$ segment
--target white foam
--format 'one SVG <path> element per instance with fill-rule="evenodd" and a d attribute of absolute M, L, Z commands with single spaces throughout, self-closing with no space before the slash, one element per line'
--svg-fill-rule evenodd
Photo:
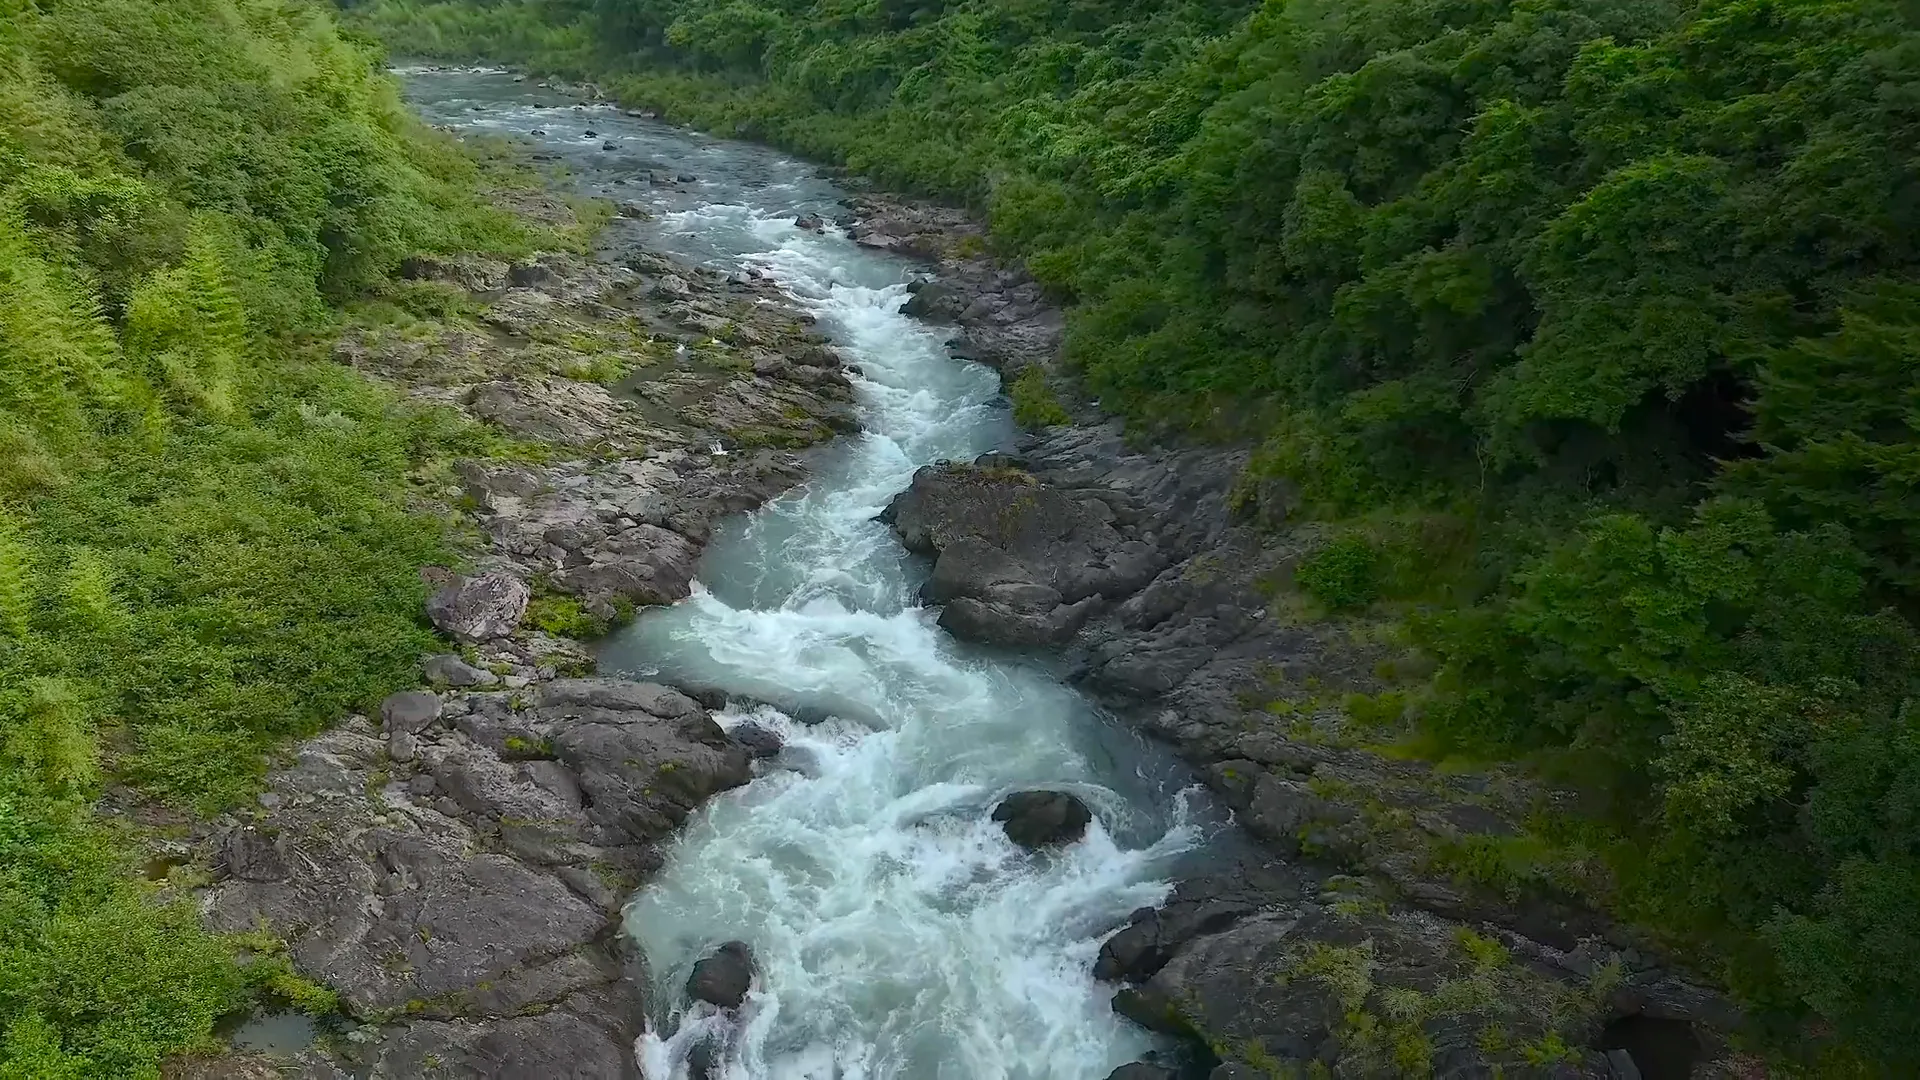
<path fill-rule="evenodd" d="M 721 715 L 729 726 L 750 720 L 781 733 L 787 747 L 761 780 L 712 801 L 672 844 L 665 867 L 627 909 L 626 924 L 653 963 L 658 1000 L 676 999 L 693 962 L 722 940 L 750 942 L 760 967 L 753 991 L 737 1014 L 698 1004 L 666 1019 L 638 1042 L 648 1080 L 683 1080 L 703 1042 L 721 1054 L 710 1075 L 735 1080 L 1086 1080 L 1150 1050 L 1151 1036 L 1113 1016 L 1109 992 L 1089 977 L 1099 943 L 1131 910 L 1164 897 L 1170 864 L 1202 839 L 1185 814 L 1137 806 L 1110 790 L 1085 748 L 1090 706 L 1037 670 L 956 647 L 914 597 L 921 576 L 875 516 L 923 464 L 974 457 L 1010 431 L 993 373 L 947 357 L 942 334 L 898 313 L 907 295 L 905 265 L 858 249 L 836 230 L 802 231 L 791 212 L 728 201 L 660 214 L 659 229 L 768 274 L 811 310 L 862 371 L 853 380 L 865 429 L 821 459 L 812 482 L 717 539 L 704 565 L 709 584 L 674 610 L 651 613 L 607 654 L 831 718 L 809 726 L 772 707 Z M 1074 791 L 1096 809 L 1097 820 L 1082 843 L 1038 856 L 1017 848 L 989 816 L 1006 793 L 1037 785 Z"/>

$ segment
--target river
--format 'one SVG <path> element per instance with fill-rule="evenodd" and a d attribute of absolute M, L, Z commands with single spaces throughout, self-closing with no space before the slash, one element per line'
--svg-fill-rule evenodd
<path fill-rule="evenodd" d="M 637 1051 L 649 1080 L 682 1080 L 702 1043 L 718 1057 L 709 1075 L 737 1080 L 1100 1080 L 1114 1067 L 1167 1049 L 1110 1010 L 1111 991 L 1088 974 L 1101 940 L 1137 908 L 1160 901 L 1183 869 L 1203 859 L 1219 823 L 1183 769 L 1057 680 L 1043 659 L 971 648 L 949 639 L 916 597 L 928 570 L 875 517 L 923 464 L 974 458 L 1014 435 L 994 372 L 948 356 L 942 334 L 899 313 L 915 265 L 858 247 L 832 225 L 818 234 L 796 226 L 801 215 L 840 216 L 842 193 L 810 166 L 762 147 L 701 136 L 492 71 L 402 68 L 409 98 L 429 121 L 450 128 L 522 136 L 563 161 L 583 192 L 645 206 L 652 220 L 617 219 L 604 240 L 611 258 L 633 243 L 714 268 L 765 272 L 811 310 L 852 363 L 863 432 L 817 450 L 809 483 L 722 530 L 705 554 L 693 599 L 649 612 L 601 646 L 603 672 L 723 688 L 738 702 L 718 717 L 725 726 L 751 722 L 779 731 L 787 746 L 756 781 L 711 802 L 669 849 L 665 868 L 630 902 L 624 924 L 650 961 L 655 1016 Z M 1075 792 L 1097 817 L 1085 841 L 1052 853 L 1028 853 L 1009 842 L 988 814 L 1004 794 L 1037 786 Z M 686 1004 L 680 988 L 700 956 L 731 938 L 750 943 L 760 971 L 738 1016 Z"/>

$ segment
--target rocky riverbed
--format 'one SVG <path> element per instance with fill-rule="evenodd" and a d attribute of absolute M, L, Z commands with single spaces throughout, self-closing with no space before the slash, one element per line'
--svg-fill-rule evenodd
<path fill-rule="evenodd" d="M 291 1065 L 299 1077 L 638 1077 L 633 1045 L 646 1017 L 641 963 L 618 931 L 618 910 L 659 860 L 657 848 L 706 798 L 752 777 L 750 748 L 721 729 L 704 702 L 658 684 L 584 677 L 594 664 L 585 644 L 535 626 L 544 603 L 608 625 L 634 609 L 685 599 L 715 522 L 763 504 L 807 475 L 801 449 L 855 427 L 842 360 L 803 311 L 769 283 L 748 275 L 723 275 L 629 246 L 599 260 L 557 252 L 514 264 L 475 258 L 415 259 L 403 269 L 411 283 L 444 291 L 462 316 L 358 326 L 341 339 L 334 357 L 415 398 L 456 407 L 524 450 L 455 464 L 451 482 L 422 509 L 461 516 L 476 538 L 471 568 L 422 568 L 433 590 L 424 615 L 446 636 L 447 652 L 422 659 L 428 688 L 393 695 L 379 709 L 291 749 L 252 810 L 216 821 L 198 855 L 214 879 L 202 897 L 209 927 L 280 937 L 299 972 L 338 991 L 343 1023 Z M 283 1075 L 268 1060 L 240 1054 L 211 1063 L 176 1063 L 175 1076 Z"/>
<path fill-rule="evenodd" d="M 954 636 L 999 646 L 1059 651 L 1077 683 L 1195 764 L 1272 859 L 1184 883 L 1164 908 L 1142 912 L 1103 949 L 1097 975 L 1124 984 L 1114 1007 L 1147 1026 L 1192 1038 L 1220 1063 L 1212 1080 L 1236 1080 L 1319 1066 L 1333 1075 L 1697 1077 L 1746 1075 L 1727 1040 L 1740 1018 L 1722 997 L 1664 967 L 1653 949 L 1579 900 L 1579 881 L 1493 880 L 1462 865 L 1522 835 L 1524 821 L 1566 797 L 1514 774 L 1445 771 L 1370 749 L 1354 732 L 1341 699 L 1389 689 L 1394 664 L 1417 670 L 1420 659 L 1359 623 L 1303 616 L 1285 601 L 1292 568 L 1316 541 L 1311 524 L 1295 525 L 1285 485 L 1244 483 L 1244 450 L 1132 445 L 1117 422 L 1090 421 L 1026 433 L 1012 451 L 921 470 L 885 514 L 905 545 L 936 560 L 924 596 Z M 953 214 L 878 199 L 868 204 L 871 241 L 924 254 L 940 269 L 911 305 L 924 317 L 954 326 L 954 350 L 1013 372 L 1053 364 L 1061 325 L 1025 277 L 969 253 L 976 231 Z M 1172 1068 L 1143 1063 L 1115 1080 L 1176 1076 Z"/>
<path fill-rule="evenodd" d="M 696 689 L 594 677 L 588 649 L 542 612 L 573 611 L 604 626 L 638 607 L 684 600 L 715 524 L 776 496 L 806 476 L 804 448 L 856 426 L 840 357 L 770 281 L 707 270 L 629 245 L 599 260 L 555 253 L 514 265 L 472 259 L 416 260 L 407 276 L 458 301 L 461 317 L 355 329 L 335 356 L 417 398 L 452 405 L 525 450 L 461 463 L 422 509 L 459 515 L 476 537 L 471 566 L 423 569 L 434 589 L 425 614 L 446 636 L 446 652 L 422 659 L 428 683 L 291 750 L 252 811 L 227 817 L 204 837 L 209 925 L 279 936 L 299 970 L 339 991 L 345 1020 L 289 1066 L 304 1077 L 638 1077 L 634 1044 L 647 1015 L 645 963 L 618 928 L 620 907 L 660 864 L 660 848 L 708 797 L 748 782 L 779 747 L 764 730 L 715 723 L 719 699 Z M 934 559 L 924 598 L 956 638 L 1064 656 L 1076 682 L 1197 766 L 1257 842 L 1229 865 L 1179 884 L 1165 904 L 1137 911 L 1101 948 L 1092 974 L 1117 986 L 1116 1012 L 1184 1043 L 1185 1054 L 1123 1067 L 1118 1080 L 1333 1075 L 1662 1077 L 1738 1075 L 1723 1037 L 1738 1021 L 1722 999 L 1665 968 L 1652 950 L 1549 882 L 1501 886 L 1459 871 L 1461 856 L 1494 849 L 1557 795 L 1515 776 L 1451 773 L 1381 755 L 1350 736 L 1339 695 L 1381 690 L 1383 664 L 1418 661 L 1350 626 L 1296 617 L 1275 596 L 1314 534 L 1293 524 L 1283 486 L 1242 487 L 1244 453 L 1224 448 L 1138 448 L 1082 406 L 1084 424 L 1028 433 L 1004 453 L 921 470 L 885 515 L 907 548 Z M 958 212 L 863 195 L 841 222 L 858 244 L 923 260 L 928 271 L 905 310 L 952 330 L 951 350 L 1014 375 L 1036 365 L 1050 375 L 1063 323 L 1030 278 L 983 256 L 980 229 Z M 1031 846 L 1078 842 L 1086 808 L 1050 804 Z M 178 1077 L 272 1075 L 262 1058 L 178 1068 Z"/>

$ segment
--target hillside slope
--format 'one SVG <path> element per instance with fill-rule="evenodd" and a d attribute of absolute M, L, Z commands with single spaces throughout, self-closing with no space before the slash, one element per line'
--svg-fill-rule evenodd
<path fill-rule="evenodd" d="M 0 1077 L 158 1077 L 164 1056 L 210 1046 L 215 1020 L 259 997 L 326 1012 L 331 995 L 295 977 L 272 939 L 219 940 L 200 931 L 185 874 L 140 861 L 204 814 L 250 801 L 269 747 L 327 724 L 415 679 L 419 653 L 433 638 L 420 618 L 419 566 L 449 557 L 443 523 L 406 512 L 418 478 L 453 451 L 484 451 L 490 440 L 448 413 L 411 407 L 326 356 L 340 303 L 382 289 L 403 256 L 433 250 L 527 251 L 535 237 L 482 202 L 476 164 L 405 115 L 372 47 L 341 35 L 328 5 L 277 0 L 0 0 Z"/>

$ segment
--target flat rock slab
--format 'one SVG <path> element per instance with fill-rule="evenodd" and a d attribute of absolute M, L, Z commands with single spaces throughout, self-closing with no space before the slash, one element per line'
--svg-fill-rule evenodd
<path fill-rule="evenodd" d="M 230 827 L 215 842 L 216 883 L 206 893 L 206 920 L 218 931 L 270 930 L 285 939 L 297 968 L 339 991 L 345 1012 L 365 1020 L 409 1019 L 374 1043 L 353 1048 L 357 1067 L 372 1075 L 634 1077 L 631 1046 L 641 1013 L 637 985 L 626 979 L 615 915 L 657 856 L 653 851 L 706 797 L 749 779 L 749 754 L 692 698 L 659 684 L 592 678 L 548 681 L 521 693 L 465 692 L 395 694 L 382 732 L 358 717 L 298 746 L 291 763 L 268 776 L 271 825 Z M 391 752 L 398 736 L 410 741 L 405 760 Z M 431 1057 L 446 1071 L 420 1071 Z"/>
<path fill-rule="evenodd" d="M 427 600 L 426 613 L 435 627 L 454 637 L 466 642 L 483 642 L 509 635 L 518 627 L 531 599 L 531 592 L 526 583 L 513 575 L 495 572 L 456 580 L 444 586 Z"/>

